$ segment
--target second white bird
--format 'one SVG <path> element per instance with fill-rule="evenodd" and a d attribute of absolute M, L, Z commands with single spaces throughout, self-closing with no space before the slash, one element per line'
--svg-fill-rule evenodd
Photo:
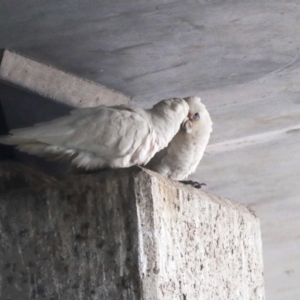
<path fill-rule="evenodd" d="M 183 99 L 185 99 L 189 105 L 189 114 L 182 124 L 181 128 L 167 147 L 156 154 L 151 160 L 146 167 L 170 178 L 176 180 L 185 180 L 190 174 L 194 172 L 203 156 L 204 152 L 209 140 L 212 129 L 212 122 L 209 114 L 199 97 L 188 97 Z"/>

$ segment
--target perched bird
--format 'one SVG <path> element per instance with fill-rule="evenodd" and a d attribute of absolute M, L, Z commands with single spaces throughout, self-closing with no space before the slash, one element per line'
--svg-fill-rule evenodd
<path fill-rule="evenodd" d="M 122 168 L 134 165 L 144 165 L 153 157 L 156 152 L 167 146 L 180 127 L 182 122 L 188 114 L 189 107 L 185 100 L 178 98 L 174 98 L 160 101 L 150 109 L 144 109 L 127 106 L 101 106 L 90 108 L 81 108 L 72 111 L 70 115 L 31 127 L 13 130 L 10 135 L 0 137 L 0 143 L 11 145 L 17 145 L 17 149 L 31 154 L 69 161 L 73 166 L 87 170 L 106 168 Z"/>
<path fill-rule="evenodd" d="M 166 148 L 157 153 L 146 166 L 146 167 L 170 178 L 176 180 L 185 180 L 189 175 L 195 171 L 203 155 L 212 131 L 212 122 L 209 114 L 199 97 L 188 97 L 183 99 L 185 99 L 189 106 L 189 111 L 188 115 L 184 120 L 181 126 L 181 128 Z M 187 183 L 194 183 L 188 181 Z"/>

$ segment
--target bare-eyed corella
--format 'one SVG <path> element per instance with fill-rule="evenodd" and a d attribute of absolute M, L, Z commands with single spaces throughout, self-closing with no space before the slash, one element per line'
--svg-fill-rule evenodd
<path fill-rule="evenodd" d="M 68 161 L 75 167 L 87 170 L 106 168 L 122 168 L 134 165 L 144 165 L 159 151 L 167 146 L 179 129 L 181 124 L 188 114 L 189 106 L 185 100 L 178 98 L 173 98 L 160 101 L 150 109 L 145 109 L 128 106 L 101 106 L 90 108 L 81 108 L 72 111 L 70 115 L 53 120 L 49 122 L 38 124 L 32 127 L 12 130 L 10 135 L 0 137 L 0 143 L 14 145 L 21 151 L 40 156 L 56 158 Z"/>
<path fill-rule="evenodd" d="M 189 104 L 189 111 L 188 115 L 184 120 L 179 131 L 174 137 L 166 148 L 163 149 L 155 155 L 147 165 L 146 167 L 174 180 L 184 180 L 195 171 L 199 163 L 202 158 L 210 137 L 212 130 L 212 122 L 209 114 L 207 110 L 199 97 L 191 97 L 183 98 Z M 193 182 L 185 182 L 190 183 L 193 185 Z"/>

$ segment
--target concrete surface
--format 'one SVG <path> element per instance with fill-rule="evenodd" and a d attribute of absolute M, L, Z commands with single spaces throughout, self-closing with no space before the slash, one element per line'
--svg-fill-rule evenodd
<path fill-rule="evenodd" d="M 0 298 L 17 300 L 34 299 L 70 299 L 86 300 L 90 299 L 167 300 L 230 299 L 265 300 L 264 291 L 262 249 L 259 220 L 243 206 L 225 199 L 170 181 L 155 173 L 136 168 L 102 172 L 92 175 L 82 175 L 63 182 L 52 183 L 47 186 L 3 193 L 0 200 L 1 248 L 1 269 Z M 24 177 L 24 170 L 21 166 L 19 170 Z M 13 164 L 14 171 L 18 168 Z"/>
<path fill-rule="evenodd" d="M 297 131 L 300 123 L 300 71 L 299 60 L 300 38 L 300 3 L 294 0 L 280 1 L 241 0 L 187 1 L 168 0 L 160 1 L 115 0 L 87 1 L 54 0 L 24 1 L 11 0 L 0 2 L 0 22 L 1 28 L 0 47 L 16 51 L 35 60 L 119 91 L 133 97 L 132 103 L 143 106 L 149 106 L 163 97 L 199 94 L 210 111 L 214 124 L 210 147 L 193 178 L 208 184 L 207 190 L 242 202 L 256 211 L 261 220 L 264 254 L 266 290 L 267 298 L 274 300 L 294 300 L 300 298 L 300 278 L 299 189 L 299 172 L 300 168 L 299 151 L 300 137 Z M 67 111 L 50 105 L 48 99 L 41 100 L 19 89 L 14 95 L 5 84 L 1 84 L 0 96 L 10 128 L 61 115 Z"/>
<path fill-rule="evenodd" d="M 56 181 L 54 178 L 44 173 L 13 161 L 0 161 L 0 194 L 5 193 L 9 191 L 13 191 L 26 188 L 35 187 L 48 186 L 55 185 Z"/>
<path fill-rule="evenodd" d="M 97 84 L 75 76 L 45 65 L 5 49 L 0 66 L 0 79 L 37 93 L 41 95 L 74 107 L 92 107 L 100 105 L 126 104 L 130 101 L 130 97 Z"/>

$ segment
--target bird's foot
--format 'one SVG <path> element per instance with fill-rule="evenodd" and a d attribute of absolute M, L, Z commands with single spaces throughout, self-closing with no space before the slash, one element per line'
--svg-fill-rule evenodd
<path fill-rule="evenodd" d="M 199 189 L 203 186 L 207 186 L 206 185 L 205 183 L 200 183 L 195 181 L 189 180 L 185 180 L 187 181 L 178 181 L 184 184 L 190 185 L 195 188 Z"/>

